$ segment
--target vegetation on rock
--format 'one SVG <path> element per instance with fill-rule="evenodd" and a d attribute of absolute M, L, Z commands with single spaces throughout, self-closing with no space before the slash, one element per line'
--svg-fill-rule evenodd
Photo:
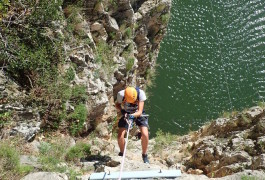
<path fill-rule="evenodd" d="M 64 31 L 63 27 L 63 23 L 66 19 L 70 23 L 70 17 L 66 18 L 61 8 L 66 3 L 61 0 L 55 1 L 42 0 L 44 1 L 32 1 L 24 0 L 19 3 L 6 1 L 1 2 L 0 9 L 4 14 L 0 23 L 0 31 L 1 35 L 0 46 L 0 64 L 9 75 L 26 90 L 29 95 L 28 99 L 19 99 L 23 105 L 30 105 L 38 109 L 41 114 L 43 125 L 47 128 L 56 129 L 60 128 L 62 121 L 67 121 L 69 131 L 74 135 L 78 134 L 81 128 L 79 123 L 83 123 L 86 118 L 87 110 L 84 108 L 80 109 L 84 104 L 87 97 L 86 93 L 82 85 L 75 85 L 71 86 L 71 82 L 74 77 L 74 68 L 70 67 L 67 72 L 60 72 L 59 67 L 65 65 L 65 52 L 63 48 L 64 40 L 64 35 L 59 31 Z M 75 108 L 74 112 L 68 111 L 65 106 L 65 103 L 70 101 Z M 81 117 L 73 114 L 82 113 Z"/>
<path fill-rule="evenodd" d="M 6 180 L 9 179 L 17 179 L 20 177 L 22 177 L 27 174 L 33 170 L 33 167 L 26 165 L 22 165 L 18 162 L 20 162 L 19 157 L 20 154 L 19 153 L 14 145 L 7 141 L 1 141 L 0 144 L 0 179 Z"/>

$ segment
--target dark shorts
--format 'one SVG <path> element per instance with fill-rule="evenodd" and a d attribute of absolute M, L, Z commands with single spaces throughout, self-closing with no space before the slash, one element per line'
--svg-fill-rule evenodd
<path fill-rule="evenodd" d="M 149 128 L 148 121 L 148 117 L 139 117 L 135 119 L 134 122 L 137 126 L 141 127 L 145 127 Z M 124 116 L 121 116 L 123 117 L 119 120 L 118 125 L 119 128 L 128 128 L 128 126 L 127 122 L 124 118 Z"/>

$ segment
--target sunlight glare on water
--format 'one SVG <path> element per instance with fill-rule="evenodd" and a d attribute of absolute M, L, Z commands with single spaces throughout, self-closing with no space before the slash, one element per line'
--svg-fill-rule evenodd
<path fill-rule="evenodd" d="M 153 87 L 148 90 L 150 95 L 146 104 L 148 113 L 150 114 L 149 122 L 151 129 L 152 137 L 159 128 L 166 132 L 170 132 L 176 134 L 182 134 L 186 133 L 190 130 L 196 130 L 207 121 L 214 119 L 222 115 L 224 111 L 241 110 L 255 105 L 259 102 L 264 101 L 265 93 L 265 8 L 265 1 L 261 0 L 250 1 L 248 0 L 207 0 L 203 1 L 195 0 L 172 0 L 171 17 L 168 28 L 167 35 L 162 42 L 158 61 L 157 76 Z"/>

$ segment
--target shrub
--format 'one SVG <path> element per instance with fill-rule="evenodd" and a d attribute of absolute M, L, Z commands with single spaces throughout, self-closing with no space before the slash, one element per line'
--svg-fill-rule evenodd
<path fill-rule="evenodd" d="M 4 51 L 0 51 L 0 57 L 3 57 L 8 66 L 6 68 L 10 75 L 21 83 L 21 85 L 29 89 L 36 85 L 43 76 L 45 74 L 49 73 L 51 69 L 63 61 L 62 49 L 62 40 L 53 36 L 54 33 L 52 29 L 55 29 L 53 21 L 60 21 L 63 17 L 60 8 L 62 4 L 62 0 L 51 1 L 47 0 L 37 1 L 33 1 L 25 0 L 22 7 L 22 3 L 12 3 L 12 12 L 20 13 L 22 14 L 15 15 L 20 17 L 20 22 L 15 19 L 8 23 L 4 22 L 0 22 L 1 33 L 5 40 L 5 46 L 1 41 L 1 48 L 8 49 Z M 28 13 L 21 13 L 27 10 Z"/>
<path fill-rule="evenodd" d="M 242 175 L 241 178 L 241 180 L 258 180 L 259 178 L 254 176 Z"/>
<path fill-rule="evenodd" d="M 70 179 L 75 179 L 76 176 L 81 174 L 81 172 L 75 170 L 70 167 L 71 164 L 66 164 L 66 160 L 68 156 L 69 152 L 72 148 L 71 147 L 69 151 L 68 148 L 69 141 L 63 138 L 53 137 L 52 135 L 52 139 L 48 139 L 48 142 L 42 142 L 40 148 L 40 153 L 39 160 L 42 165 L 43 169 L 43 170 L 50 171 L 65 173 L 69 174 Z M 79 150 L 85 153 L 90 154 L 90 152 L 86 146 L 82 147 L 79 147 L 79 145 L 77 145 Z M 77 154 L 78 156 L 79 154 L 78 153 L 74 154 L 73 152 L 73 156 Z"/>
<path fill-rule="evenodd" d="M 168 13 L 166 14 L 165 14 L 161 16 L 161 20 L 164 25 L 168 24 L 170 18 L 170 14 Z"/>
<path fill-rule="evenodd" d="M 42 117 L 46 123 L 44 128 L 59 129 L 62 120 L 67 120 L 70 112 L 66 110 L 65 102 L 70 102 L 72 106 L 77 106 L 80 104 L 84 104 L 87 98 L 85 87 L 77 85 L 71 86 L 70 84 L 75 76 L 74 68 L 71 66 L 63 76 L 58 70 L 59 65 L 64 64 L 65 54 L 63 47 L 63 39 L 57 35 L 56 31 L 58 26 L 62 26 L 64 17 L 61 8 L 64 0 L 46 0 L 36 1 L 24 0 L 20 2 L 4 0 L 0 2 L 0 14 L 7 11 L 10 5 L 12 8 L 9 14 L 18 13 L 12 18 L 6 17 L 13 22 L 6 23 L 5 21 L 0 21 L 1 34 L 5 41 L 0 41 L 0 65 L 3 65 L 9 76 L 18 82 L 29 94 L 28 98 L 21 100 L 23 104 L 30 104 L 34 107 L 38 108 Z M 64 2 L 70 13 L 65 20 L 69 22 L 69 26 L 78 23 L 75 19 L 80 10 L 77 4 L 82 2 L 80 0 L 74 2 L 70 1 Z M 0 114 L 0 126 L 7 122 L 7 114 Z M 81 124 L 75 122 L 75 129 L 80 129 Z M 19 21 L 14 17 L 19 17 Z M 106 57 L 110 54 L 108 51 Z M 67 5 L 70 3 L 75 5 Z"/>
<path fill-rule="evenodd" d="M 8 9 L 10 5 L 10 4 L 9 0 L 2 0 L 0 3 L 0 22 L 4 16 L 5 18 L 7 11 L 8 13 Z"/>
<path fill-rule="evenodd" d="M 176 140 L 177 136 L 175 135 L 173 135 L 169 133 L 165 133 L 160 129 L 156 132 L 155 143 L 154 148 L 154 152 L 158 153 L 162 151 L 162 150 L 168 146 L 175 140 Z"/>
<path fill-rule="evenodd" d="M 113 62 L 113 55 L 111 50 L 111 46 L 109 46 L 106 42 L 102 41 L 97 43 L 97 54 L 96 61 L 99 63 L 106 64 L 108 65 Z"/>
<path fill-rule="evenodd" d="M 149 88 L 154 86 L 153 82 L 154 83 L 155 78 L 157 74 L 156 75 L 155 67 L 154 69 L 148 68 L 146 71 L 146 72 L 145 76 L 147 81 L 146 84 L 148 88 Z"/>
<path fill-rule="evenodd" d="M 118 6 L 118 4 L 117 0 L 111 0 L 108 2 L 110 2 L 114 9 L 116 9 Z"/>
<path fill-rule="evenodd" d="M 18 169 L 19 165 L 19 155 L 15 149 L 10 145 L 6 143 L 1 143 L 0 150 L 0 159 L 1 165 L 0 163 L 1 169 L 1 171 L 11 171 L 17 169 Z"/>
<path fill-rule="evenodd" d="M 29 87 L 32 86 L 32 80 L 34 84 L 35 81 L 36 83 L 35 79 L 31 78 L 31 84 L 29 83 L 27 78 L 24 76 L 34 75 L 32 74 L 40 73 L 44 73 L 44 71 L 49 72 L 45 70 L 48 69 L 51 65 L 51 61 L 49 61 L 50 56 L 49 54 L 53 52 L 48 44 L 43 44 L 39 46 L 35 46 L 34 48 L 29 47 L 23 43 L 17 43 L 19 47 L 17 50 L 16 48 L 17 54 L 15 57 L 10 63 L 7 70 L 11 72 L 13 77 L 17 79 L 21 79 L 24 78 L 28 82 L 27 84 Z"/>
<path fill-rule="evenodd" d="M 67 69 L 65 76 L 66 82 L 68 82 L 68 83 L 72 81 L 72 79 L 73 81 L 75 77 L 75 73 L 72 67 L 68 68 L 70 69 Z"/>
<path fill-rule="evenodd" d="M 66 159 L 67 161 L 71 161 L 75 162 L 79 160 L 80 158 L 89 156 L 90 154 L 91 156 L 91 152 L 90 150 L 91 146 L 88 144 L 81 142 L 82 143 L 78 143 L 74 146 L 69 149 L 66 155 Z"/>
<path fill-rule="evenodd" d="M 109 35 L 111 39 L 115 39 L 116 35 L 116 32 L 110 32 Z"/>
<path fill-rule="evenodd" d="M 31 172 L 34 170 L 34 167 L 27 165 L 20 165 L 18 169 L 19 174 L 23 175 L 22 176 Z"/>
<path fill-rule="evenodd" d="M 258 102 L 257 105 L 261 107 L 261 108 L 265 108 L 265 102 Z"/>
<path fill-rule="evenodd" d="M 86 106 L 84 104 L 80 104 L 76 106 L 74 111 L 73 113 L 69 115 L 68 119 L 71 121 L 70 130 L 71 134 L 73 135 L 77 135 L 79 132 L 83 127 L 84 122 L 86 121 L 88 112 L 87 111 Z"/>
<path fill-rule="evenodd" d="M 166 7 L 166 5 L 164 4 L 160 4 L 156 7 L 155 11 L 156 9 L 156 12 L 161 13 Z"/>
<path fill-rule="evenodd" d="M 6 141 L 2 141 L 1 143 L 0 141 L 0 179 L 6 180 L 11 179 L 19 179 L 25 175 L 33 170 L 33 167 L 25 165 L 20 165 L 19 153 L 18 152 L 13 145 L 14 144 Z"/>
<path fill-rule="evenodd" d="M 4 113 L 0 113 L 0 127 L 5 125 L 5 124 L 9 123 L 9 122 L 11 119 L 11 112 L 2 112 Z"/>
<path fill-rule="evenodd" d="M 54 139 L 54 142 L 41 142 L 40 147 L 40 153 L 39 160 L 43 167 L 43 170 L 60 172 L 64 172 L 66 171 L 66 167 L 60 167 L 59 164 L 63 162 L 64 162 L 65 150 L 66 148 L 67 150 L 67 143 L 65 140 L 57 138 L 58 139 Z"/>
<path fill-rule="evenodd" d="M 61 13 L 60 8 L 62 6 L 63 2 L 63 0 L 51 0 L 53 1 L 47 0 L 42 0 L 37 3 L 36 3 L 33 9 L 33 11 L 29 19 L 34 23 L 44 25 L 53 21 L 57 21 L 62 19 L 63 17 Z"/>
<path fill-rule="evenodd" d="M 49 152 L 51 148 L 51 145 L 49 143 L 45 142 L 41 142 L 40 147 L 39 149 L 41 154 L 43 155 L 47 155 Z"/>
<path fill-rule="evenodd" d="M 97 48 L 96 49 L 96 56 L 95 60 L 97 63 L 102 65 L 102 67 L 101 72 L 104 73 L 109 76 L 113 73 L 114 68 L 115 64 L 114 59 L 113 61 L 114 56 L 111 45 L 110 45 L 103 41 L 101 41 L 96 44 Z"/>
<path fill-rule="evenodd" d="M 128 26 L 125 30 L 125 37 L 129 38 L 129 40 L 132 36 L 132 29 L 129 27 Z"/>
<path fill-rule="evenodd" d="M 77 23 L 78 25 L 81 21 L 82 20 L 78 18 L 79 11 L 80 12 L 81 12 L 81 8 L 76 5 L 68 5 L 64 10 L 65 15 L 67 19 L 66 18 L 67 24 L 66 30 L 70 33 L 74 33 L 77 27 Z"/>
<path fill-rule="evenodd" d="M 75 85 L 72 89 L 71 98 L 70 98 L 72 101 L 75 100 L 76 104 L 80 103 L 84 103 L 87 99 L 88 97 L 86 93 L 86 87 L 83 85 Z"/>
<path fill-rule="evenodd" d="M 127 60 L 126 65 L 126 71 L 128 71 L 132 70 L 132 69 L 134 65 L 134 58 L 133 57 L 129 57 Z"/>

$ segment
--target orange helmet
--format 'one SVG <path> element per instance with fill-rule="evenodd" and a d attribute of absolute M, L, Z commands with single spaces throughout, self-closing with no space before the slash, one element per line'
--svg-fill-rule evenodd
<path fill-rule="evenodd" d="M 125 90 L 125 97 L 124 95 L 125 99 L 124 100 L 129 103 L 134 103 L 137 99 L 137 92 L 135 88 L 133 87 L 127 87 Z"/>

